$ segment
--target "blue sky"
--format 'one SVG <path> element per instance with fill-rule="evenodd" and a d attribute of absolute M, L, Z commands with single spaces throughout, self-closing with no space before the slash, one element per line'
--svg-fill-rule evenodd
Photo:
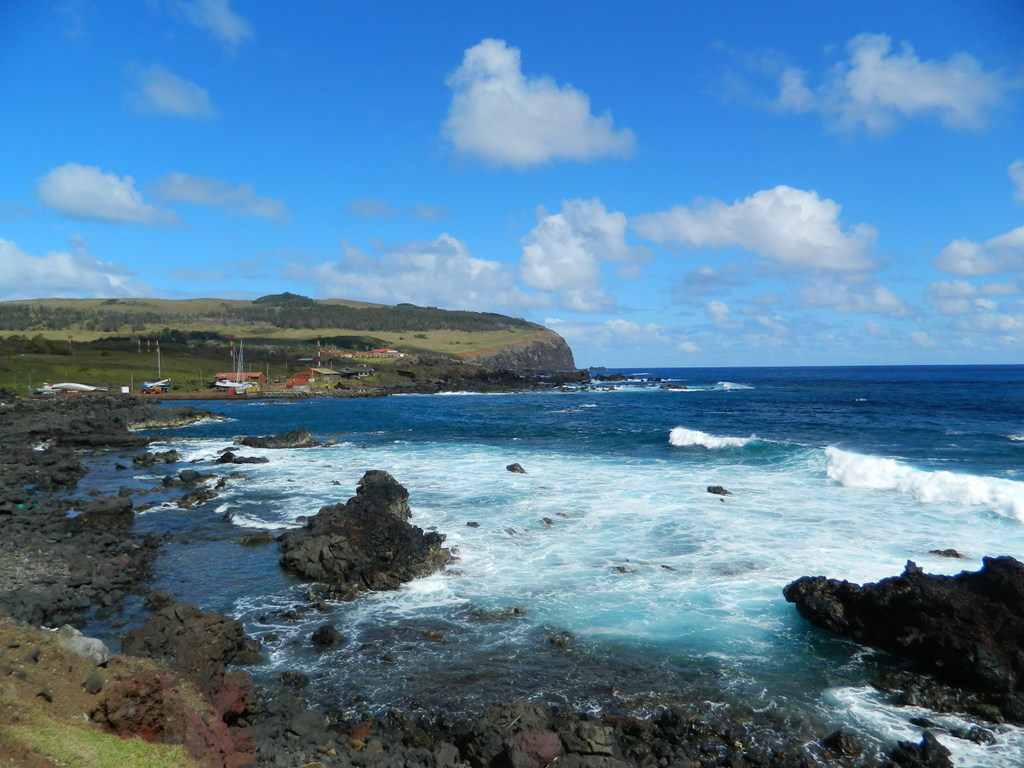
<path fill-rule="evenodd" d="M 1019 0 L 851 2 L 375 2 L 234 0 L 12 1 L 0 8 L 0 299 L 127 296 L 252 298 L 285 290 L 306 295 L 499 312 L 544 323 L 568 339 L 580 365 L 639 366 L 1024 363 L 1024 5 Z"/>

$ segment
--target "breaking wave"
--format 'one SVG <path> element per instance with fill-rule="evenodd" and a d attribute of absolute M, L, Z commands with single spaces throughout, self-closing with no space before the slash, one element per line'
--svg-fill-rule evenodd
<path fill-rule="evenodd" d="M 677 447 L 694 446 L 699 446 L 709 449 L 717 449 L 729 447 L 743 447 L 756 438 L 755 436 L 745 437 L 724 437 L 712 435 L 701 431 L 688 429 L 681 427 L 676 427 L 670 430 L 669 439 L 670 444 Z"/>
<path fill-rule="evenodd" d="M 830 446 L 824 449 L 828 460 L 827 477 L 845 487 L 878 490 L 893 490 L 925 503 L 950 503 L 986 507 L 1001 515 L 1015 518 L 1024 523 L 1024 483 L 1005 479 L 949 472 L 944 470 L 934 471 L 921 470 L 905 465 L 894 459 L 861 455 Z"/>

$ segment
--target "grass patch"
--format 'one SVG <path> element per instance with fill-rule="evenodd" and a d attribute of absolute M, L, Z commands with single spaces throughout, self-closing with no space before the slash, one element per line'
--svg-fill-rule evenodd
<path fill-rule="evenodd" d="M 81 727 L 62 725 L 52 722 L 13 726 L 0 726 L 0 746 L 4 747 L 2 752 L 10 754 L 16 746 L 68 768 L 198 768 L 197 764 L 188 756 L 183 746 L 151 744 L 137 739 L 124 739 L 85 726 Z M 5 765 L 1 757 L 0 765 Z"/>

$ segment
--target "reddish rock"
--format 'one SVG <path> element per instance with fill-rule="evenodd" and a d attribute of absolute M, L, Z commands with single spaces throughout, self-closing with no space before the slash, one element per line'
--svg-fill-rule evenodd
<path fill-rule="evenodd" d="M 563 754 L 562 744 L 557 734 L 550 731 L 541 732 L 525 731 L 520 731 L 509 738 L 507 742 L 508 756 L 512 768 L 543 768 L 555 760 Z"/>
<path fill-rule="evenodd" d="M 92 714 L 93 720 L 105 724 L 110 731 L 123 738 L 137 737 L 152 743 L 181 743 L 194 760 L 211 768 L 234 768 L 253 763 L 251 738 L 247 731 L 230 729 L 216 710 L 202 700 L 194 686 L 170 676 L 143 670 L 111 686 Z"/>

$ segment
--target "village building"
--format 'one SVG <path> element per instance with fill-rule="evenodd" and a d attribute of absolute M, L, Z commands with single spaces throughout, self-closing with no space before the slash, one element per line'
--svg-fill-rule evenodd
<path fill-rule="evenodd" d="M 215 381 L 230 381 L 253 382 L 262 385 L 266 383 L 267 378 L 264 372 L 261 371 L 257 372 L 223 372 L 214 374 Z"/>
<path fill-rule="evenodd" d="M 311 385 L 328 386 L 344 379 L 355 379 L 364 378 L 375 373 L 375 369 L 368 366 L 361 365 L 353 367 L 347 367 L 339 369 L 316 367 L 310 367 L 292 374 L 287 378 L 285 386 L 289 388 L 310 386 Z"/>

